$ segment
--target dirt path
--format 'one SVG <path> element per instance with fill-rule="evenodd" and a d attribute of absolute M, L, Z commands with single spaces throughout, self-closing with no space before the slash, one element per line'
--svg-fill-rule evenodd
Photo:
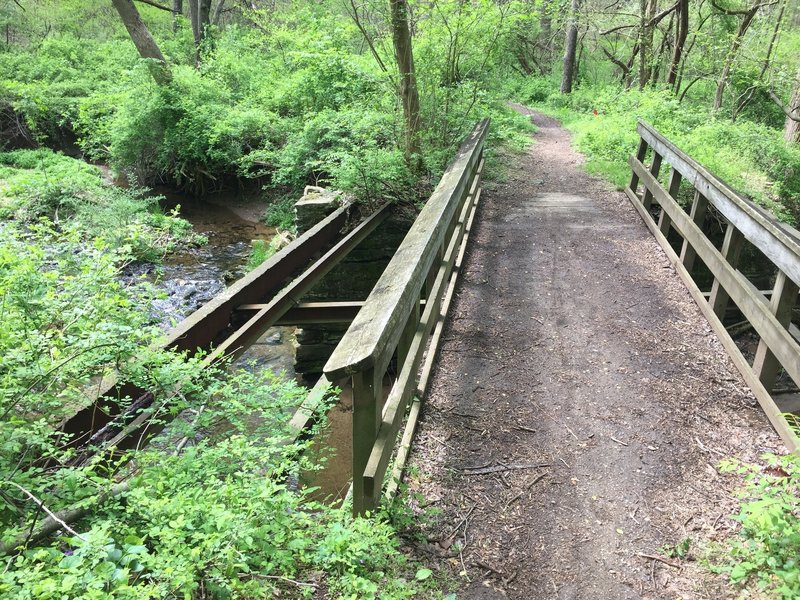
<path fill-rule="evenodd" d="M 734 505 L 728 494 L 736 482 L 715 468 L 724 455 L 753 461 L 761 452 L 782 448 L 696 306 L 623 194 L 581 170 L 582 157 L 570 148 L 569 134 L 550 118 L 532 115 L 539 130 L 529 151 L 516 159 L 508 181 L 485 190 L 471 246 L 415 446 L 409 486 L 420 514 L 438 514 L 421 527 L 427 542 L 413 548 L 424 559 L 436 558 L 463 585 L 459 598 L 503 597 L 533 599 L 719 598 L 731 595 L 722 580 L 704 574 L 692 559 L 699 544 L 725 536 L 734 525 L 726 516 Z M 689 558 L 668 559 L 674 566 L 647 557 L 689 538 Z"/>

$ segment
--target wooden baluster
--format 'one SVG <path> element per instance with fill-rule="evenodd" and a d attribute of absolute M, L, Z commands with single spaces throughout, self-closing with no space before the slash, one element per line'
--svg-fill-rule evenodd
<path fill-rule="evenodd" d="M 776 279 L 770 304 L 770 310 L 783 327 L 788 328 L 791 322 L 792 310 L 797 300 L 799 287 L 780 270 Z M 779 370 L 780 364 L 762 339 L 759 343 L 753 365 L 754 372 L 766 389 L 771 392 Z"/>
<path fill-rule="evenodd" d="M 643 164 L 646 154 L 648 148 L 648 144 L 645 140 L 640 138 L 640 139 L 636 155 L 636 159 Z M 633 172 L 629 186 L 632 191 L 638 196 L 638 190 L 639 178 L 637 174 Z"/>
<path fill-rule="evenodd" d="M 741 232 L 732 224 L 728 223 L 726 230 L 721 252 L 726 261 L 734 268 L 738 267 L 741 251 L 743 246 L 744 238 Z M 720 284 L 716 277 L 713 282 L 709 299 L 709 303 L 714 312 L 721 321 L 723 322 L 729 301 L 729 296 L 726 290 Z"/>
<path fill-rule="evenodd" d="M 674 199 L 676 199 L 682 178 L 680 172 L 673 168 L 670 174 L 668 189 L 668 194 Z M 662 207 L 662 209 L 658 224 L 659 229 L 666 238 L 668 235 L 671 224 L 671 220 L 666 211 Z"/>
<path fill-rule="evenodd" d="M 702 229 L 705 219 L 709 203 L 706 197 L 696 190 L 690 214 L 693 222 Z M 696 256 L 696 252 L 690 245 L 688 241 L 684 240 L 680 257 L 681 261 L 689 273 L 692 270 Z"/>
<path fill-rule="evenodd" d="M 408 355 L 409 350 L 418 327 L 420 319 L 420 304 L 418 301 L 412 308 L 405 327 L 398 342 L 397 353 L 397 368 L 398 376 L 401 371 Z"/>
<path fill-rule="evenodd" d="M 662 156 L 658 153 L 654 151 L 653 161 L 650 168 L 650 172 L 656 180 L 659 174 L 662 162 Z M 649 211 L 653 199 L 652 192 L 646 188 L 642 198 L 642 203 L 645 209 Z"/>
<path fill-rule="evenodd" d="M 382 420 L 382 376 L 374 368 L 353 374 L 352 381 L 353 405 L 353 421 L 352 426 L 353 438 L 353 515 L 363 515 L 365 511 L 374 509 L 376 498 L 365 497 L 363 475 Z"/>

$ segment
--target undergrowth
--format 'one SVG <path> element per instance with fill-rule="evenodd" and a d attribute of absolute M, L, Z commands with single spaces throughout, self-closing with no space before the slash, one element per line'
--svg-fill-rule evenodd
<path fill-rule="evenodd" d="M 190 356 L 160 349 L 161 333 L 147 313 L 151 293 L 144 284 L 121 284 L 119 269 L 128 259 L 123 249 L 110 247 L 99 238 L 87 246 L 81 231 L 42 222 L 25 226 L 12 222 L 0 226 L 0 414 L 0 545 L 7 554 L 0 569 L 0 596 L 7 598 L 265 598 L 277 595 L 296 596 L 408 598 L 433 585 L 400 553 L 394 529 L 384 514 L 353 520 L 348 507 L 334 508 L 310 499 L 313 489 L 294 489 L 299 473 L 317 470 L 321 463 L 308 450 L 312 441 L 296 440 L 288 421 L 307 391 L 269 372 L 228 374 L 223 367 L 201 368 L 202 355 Z M 149 414 L 150 427 L 168 427 L 149 449 L 119 453 L 100 452 L 88 461 L 80 461 L 59 423 L 89 402 L 100 386 L 115 374 L 154 394 Z M 30 536 L 44 516 L 41 505 L 54 512 L 85 506 L 91 509 L 50 539 L 37 542 Z M 128 488 L 116 486 L 116 477 L 126 477 Z M 120 407 L 130 406 L 133 398 L 119 398 Z"/>
<path fill-rule="evenodd" d="M 722 463 L 721 471 L 742 475 L 745 483 L 739 492 L 741 501 L 739 514 L 734 517 L 741 525 L 740 530 L 721 547 L 713 549 L 710 555 L 710 567 L 715 572 L 727 574 L 732 584 L 742 590 L 742 597 L 751 597 L 747 590 L 755 590 L 770 597 L 790 599 L 800 597 L 800 566 L 798 562 L 800 555 L 800 458 L 793 454 L 782 456 L 766 454 L 764 466 L 743 463 L 730 459 Z"/>

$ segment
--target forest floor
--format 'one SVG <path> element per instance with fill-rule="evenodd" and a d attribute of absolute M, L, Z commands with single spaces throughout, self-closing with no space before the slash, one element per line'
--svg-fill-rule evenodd
<path fill-rule="evenodd" d="M 408 484 L 422 542 L 411 543 L 409 551 L 428 562 L 434 561 L 457 582 L 458 598 L 650 598 L 723 598 L 737 595 L 722 577 L 710 574 L 696 561 L 706 547 L 735 531 L 737 476 L 721 474 L 717 465 L 726 456 L 754 462 L 762 452 L 785 450 L 696 305 L 623 193 L 581 170 L 582 156 L 570 148 L 570 134 L 550 118 L 519 107 L 540 128 L 526 154 L 506 158 L 510 165 L 507 181 L 485 186 L 467 257 L 412 456 Z M 688 544 L 688 554 L 679 557 L 668 549 Z"/>

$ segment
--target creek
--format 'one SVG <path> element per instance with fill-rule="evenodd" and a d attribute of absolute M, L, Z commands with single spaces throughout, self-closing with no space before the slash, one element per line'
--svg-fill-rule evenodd
<path fill-rule="evenodd" d="M 275 228 L 266 226 L 261 219 L 264 203 L 234 194 L 213 196 L 210 200 L 200 200 L 162 190 L 155 190 L 167 199 L 163 207 L 168 210 L 180 205 L 180 216 L 191 223 L 195 232 L 207 237 L 208 243 L 198 247 L 184 248 L 167 256 L 161 266 L 139 265 L 137 275 L 143 274 L 165 295 L 153 303 L 153 315 L 165 329 L 170 328 L 213 298 L 246 273 L 253 240 L 269 241 L 276 233 Z M 317 458 L 326 458 L 324 471 L 302 474 L 299 484 L 318 488 L 313 497 L 320 499 L 342 500 L 349 486 L 351 457 L 352 397 L 349 385 L 341 385 L 342 391 L 339 403 L 329 411 L 327 427 L 318 435 L 313 452 Z M 302 383 L 314 385 L 299 378 L 294 368 L 294 353 L 295 326 L 272 327 L 234 363 L 234 367 L 256 372 L 266 368 L 283 375 L 288 379 L 300 379 Z"/>

